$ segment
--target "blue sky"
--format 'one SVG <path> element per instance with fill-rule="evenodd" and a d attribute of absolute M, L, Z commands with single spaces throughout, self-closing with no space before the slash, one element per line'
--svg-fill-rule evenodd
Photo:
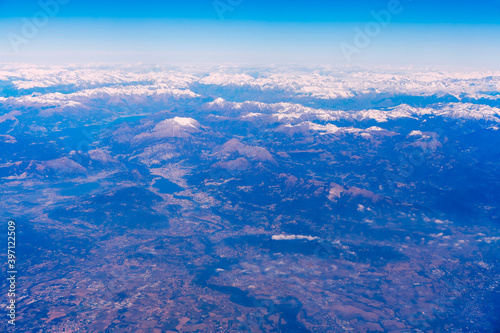
<path fill-rule="evenodd" d="M 360 1 L 348 0 L 310 0 L 306 1 L 282 0 L 221 0 L 220 3 L 225 3 L 236 9 L 227 14 L 225 19 L 273 22 L 355 22 L 369 20 L 369 11 L 386 7 L 389 1 L 385 0 Z M 58 16 L 76 18 L 80 17 L 117 18 L 156 18 L 206 20 L 218 19 L 213 0 L 162 1 L 92 0 L 60 0 L 66 2 Z M 462 1 L 443 0 L 439 1 L 421 0 L 401 0 L 401 4 L 408 9 L 394 20 L 406 23 L 465 23 L 498 24 L 500 16 L 500 1 L 496 0 Z M 0 5 L 0 17 L 28 17 L 39 9 L 39 1 L 29 0 L 18 1 L 12 0 L 3 0 Z M 48 4 L 51 0 L 41 0 Z"/>
<path fill-rule="evenodd" d="M 40 0 L 49 6 L 41 6 L 39 1 L 17 1 L 7 0 L 0 3 L 0 62 L 93 62 L 214 63 L 220 62 L 253 63 L 296 63 L 340 66 L 351 65 L 369 66 L 374 65 L 459 66 L 494 68 L 500 67 L 497 60 L 500 49 L 500 0 L 458 1 L 401 0 L 369 1 L 267 1 L 259 0 L 133 1 L 57 0 L 63 2 L 54 11 L 53 0 Z M 398 8 L 390 14 L 390 23 L 381 25 L 373 13 L 387 13 L 390 8 Z M 25 26 L 36 23 L 35 33 Z M 366 32 L 370 27 L 374 29 L 369 37 Z M 360 31 L 366 38 L 359 37 Z"/>

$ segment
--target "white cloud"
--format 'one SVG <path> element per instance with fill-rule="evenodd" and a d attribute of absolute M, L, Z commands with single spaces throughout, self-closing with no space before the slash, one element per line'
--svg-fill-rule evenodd
<path fill-rule="evenodd" d="M 316 240 L 321 238 L 318 237 L 307 236 L 299 235 L 273 235 L 272 238 L 274 240 L 306 240 L 311 241 Z"/>

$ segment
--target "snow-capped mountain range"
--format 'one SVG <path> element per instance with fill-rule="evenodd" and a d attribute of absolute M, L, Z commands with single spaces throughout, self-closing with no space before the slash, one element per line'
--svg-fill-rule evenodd
<path fill-rule="evenodd" d="M 386 71 L 337 70 L 323 70 L 283 73 L 262 70 L 256 75 L 216 68 L 211 72 L 196 72 L 190 75 L 179 69 L 147 70 L 135 71 L 131 68 L 75 67 L 43 67 L 3 65 L 0 71 L 2 113 L 0 121 L 17 116 L 28 110 L 38 110 L 39 114 L 45 116 L 68 113 L 103 112 L 115 108 L 129 109 L 127 114 L 134 114 L 134 107 L 147 105 L 158 110 L 179 103 L 183 104 L 190 103 L 200 109 L 220 117 L 230 117 L 237 114 L 242 121 L 271 123 L 296 124 L 306 121 L 331 122 L 342 120 L 357 121 L 373 120 L 380 122 L 401 118 L 412 118 L 428 115 L 448 118 L 473 119 L 500 122 L 500 72 L 417 71 L 413 69 Z M 238 92 L 238 100 L 231 100 L 231 94 Z"/>
<path fill-rule="evenodd" d="M 165 68 L 154 66 L 55 66 L 1 65 L 0 74 L 0 209 L 5 216 L 19 217 L 21 246 L 27 274 L 20 303 L 25 330 L 52 331 L 88 331 L 95 321 L 110 324 L 144 308 L 144 317 L 158 321 L 157 331 L 182 331 L 190 321 L 190 331 L 200 331 L 199 323 L 214 319 L 212 314 L 221 312 L 221 318 L 248 318 L 255 313 L 266 317 L 259 331 L 291 331 L 280 324 L 269 330 L 271 323 L 307 321 L 311 332 L 322 332 L 329 326 L 336 332 L 407 331 L 493 331 L 498 322 L 500 213 L 500 72 L 445 71 L 406 69 L 250 68 L 230 66 L 215 68 Z M 110 316 L 87 317 L 93 310 L 106 308 Z M 285 290 L 284 296 L 274 297 L 273 290 Z M 152 301 L 143 295 L 163 295 Z M 236 325 L 223 331 L 243 331 Z M 175 315 L 184 323 L 168 321 Z M 254 303 L 263 296 L 267 303 Z M 66 278 L 54 277 L 62 271 Z M 44 294 L 32 290 L 52 290 Z"/>

